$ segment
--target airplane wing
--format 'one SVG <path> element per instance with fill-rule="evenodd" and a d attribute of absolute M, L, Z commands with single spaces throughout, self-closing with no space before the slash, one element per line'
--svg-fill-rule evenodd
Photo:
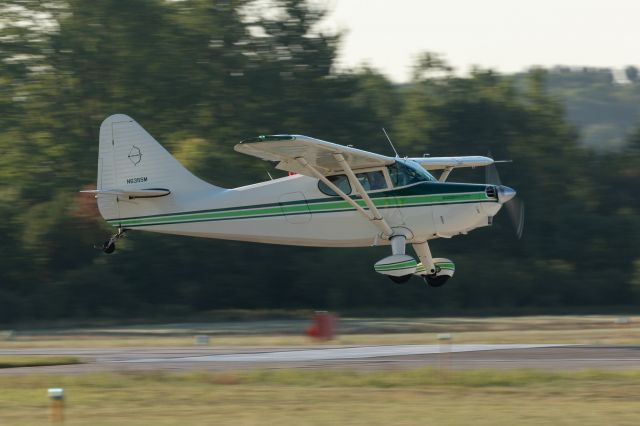
<path fill-rule="evenodd" d="M 392 164 L 395 160 L 394 158 L 369 152 L 351 147 L 340 145 L 301 135 L 269 135 L 244 140 L 235 145 L 234 149 L 238 152 L 257 157 L 265 160 L 278 162 L 276 168 L 282 170 L 315 177 L 298 159 L 302 158 L 320 172 L 326 175 L 337 173 L 344 171 L 343 167 L 334 155 L 341 154 L 352 170 L 376 167 Z"/>
<path fill-rule="evenodd" d="M 420 164 L 424 168 L 428 170 L 434 170 L 449 169 L 465 167 L 477 167 L 490 165 L 494 163 L 494 160 L 488 157 L 480 156 L 457 156 L 453 157 L 431 157 L 409 158 L 412 160 Z"/>

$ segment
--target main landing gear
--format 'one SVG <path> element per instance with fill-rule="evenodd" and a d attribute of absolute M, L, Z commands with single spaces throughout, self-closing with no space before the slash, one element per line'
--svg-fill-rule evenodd
<path fill-rule="evenodd" d="M 405 254 L 406 242 L 406 237 L 402 235 L 391 236 L 392 255 L 385 258 L 377 262 L 374 266 L 375 271 L 388 276 L 394 283 L 401 284 L 408 282 L 410 278 L 414 275 L 421 277 L 429 287 L 441 287 L 452 277 L 455 271 L 455 265 L 451 260 L 443 258 L 433 258 L 427 242 L 417 243 L 412 244 L 420 263 L 417 263 L 413 257 Z"/>
<path fill-rule="evenodd" d="M 124 236 L 124 235 L 127 230 L 127 229 L 122 228 L 118 228 L 118 232 L 110 237 L 107 241 L 104 242 L 101 247 L 102 251 L 107 254 L 110 254 L 114 252 L 116 247 L 115 242 Z"/>

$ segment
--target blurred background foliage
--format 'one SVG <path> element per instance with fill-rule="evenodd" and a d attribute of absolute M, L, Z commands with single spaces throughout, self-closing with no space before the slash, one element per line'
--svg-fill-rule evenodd
<path fill-rule="evenodd" d="M 299 0 L 272 0 L 265 14 L 264 3 L 245 0 L 210 1 L 114 0 L 5 0 L 0 6 L 0 213 L 0 323 L 31 319 L 181 315 L 221 308 L 258 308 L 399 309 L 427 314 L 437 309 L 569 309 L 582 306 L 632 306 L 640 301 L 640 129 L 640 83 L 637 68 L 626 69 L 627 84 L 615 84 L 608 69 L 534 69 L 515 75 L 501 75 L 483 68 L 461 77 L 439 56 L 428 52 L 416 60 L 413 81 L 396 85 L 370 66 L 338 73 L 335 68 L 340 36 L 316 30 L 326 11 Z M 106 256 L 91 247 L 112 232 L 98 215 L 94 199 L 77 193 L 95 183 L 99 125 L 104 118 L 117 112 L 131 115 L 196 174 L 221 186 L 239 186 L 278 175 L 269 164 L 233 152 L 233 144 L 246 137 L 272 133 L 299 133 L 386 154 L 392 153 L 380 129 L 386 127 L 402 155 L 492 155 L 515 162 L 500 166 L 503 181 L 517 190 L 528 206 L 524 239 L 516 241 L 505 216 L 500 214 L 492 228 L 478 230 L 466 237 L 432 242 L 434 253 L 451 258 L 459 265 L 455 281 L 436 291 L 415 280 L 402 287 L 373 272 L 371 264 L 387 254 L 387 248 L 353 249 L 320 249 L 271 246 L 135 233 L 123 240 L 114 256 Z M 451 181 L 483 181 L 483 171 L 454 171 Z"/>

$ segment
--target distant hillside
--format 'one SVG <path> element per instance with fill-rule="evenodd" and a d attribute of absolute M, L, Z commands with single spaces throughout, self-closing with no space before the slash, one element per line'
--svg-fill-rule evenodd
<path fill-rule="evenodd" d="M 625 70 L 616 70 L 596 68 L 577 68 L 558 67 L 548 70 L 547 81 L 549 91 L 566 105 L 568 117 L 579 129 L 581 142 L 598 150 L 606 150 L 619 149 L 625 142 L 627 135 L 640 126 L 640 80 L 637 67 L 629 67 Z"/>

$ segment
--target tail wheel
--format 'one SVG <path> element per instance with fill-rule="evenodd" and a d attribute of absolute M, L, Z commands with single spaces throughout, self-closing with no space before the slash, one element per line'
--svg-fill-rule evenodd
<path fill-rule="evenodd" d="M 390 275 L 388 276 L 394 283 L 401 284 L 408 282 L 412 275 L 410 274 L 408 275 L 398 276 L 394 276 Z"/>
<path fill-rule="evenodd" d="M 114 252 L 116 247 L 114 241 L 113 243 L 110 239 L 103 244 L 103 245 L 102 249 L 104 253 L 109 254 L 113 253 Z"/>
<path fill-rule="evenodd" d="M 434 276 L 436 275 L 427 275 L 423 276 L 423 278 L 428 285 L 432 287 L 440 287 L 442 286 L 449 280 L 450 276 L 446 275 Z"/>

